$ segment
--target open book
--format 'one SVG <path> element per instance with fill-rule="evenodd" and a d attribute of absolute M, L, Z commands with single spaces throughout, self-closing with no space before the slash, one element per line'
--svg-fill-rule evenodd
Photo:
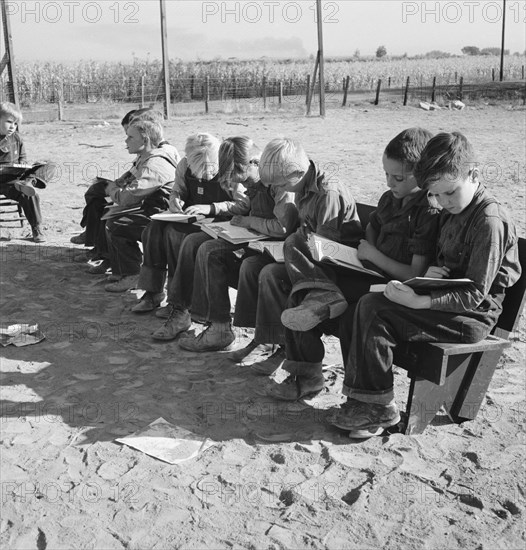
<path fill-rule="evenodd" d="M 283 249 L 284 241 L 253 241 L 248 244 L 247 248 L 263 253 L 267 254 L 277 262 L 282 263 L 284 262 L 284 256 Z"/>
<path fill-rule="evenodd" d="M 183 213 L 161 212 L 160 213 L 154 214 L 151 217 L 152 220 L 181 223 L 186 223 L 190 224 L 205 219 L 205 216 L 200 214 L 195 215 L 191 215 Z"/>
<path fill-rule="evenodd" d="M 314 260 L 321 262 L 326 262 L 379 277 L 384 278 L 384 276 L 373 270 L 366 268 L 359 259 L 357 253 L 357 249 L 342 244 L 313 233 L 308 236 L 308 245 Z"/>
<path fill-rule="evenodd" d="M 416 291 L 429 291 L 446 288 L 451 288 L 463 286 L 474 282 L 470 279 L 466 278 L 456 278 L 452 279 L 444 278 L 420 277 L 414 277 L 401 283 L 412 288 Z M 370 287 L 370 292 L 384 292 L 386 285 L 384 284 L 375 284 Z"/>
<path fill-rule="evenodd" d="M 37 169 L 45 165 L 44 163 L 37 163 L 33 164 L 0 164 L 0 183 L 8 183 L 13 180 L 23 179 L 34 173 Z"/>
<path fill-rule="evenodd" d="M 233 244 L 242 244 L 269 238 L 268 235 L 263 234 L 253 230 L 232 225 L 228 220 L 224 222 L 203 223 L 199 224 L 202 231 L 214 238 L 221 238 Z"/>

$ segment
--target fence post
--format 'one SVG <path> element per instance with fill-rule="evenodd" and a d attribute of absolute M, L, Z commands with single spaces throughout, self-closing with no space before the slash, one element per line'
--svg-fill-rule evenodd
<path fill-rule="evenodd" d="M 342 107 L 345 107 L 347 102 L 348 90 L 350 81 L 350 77 L 348 76 L 344 79 L 344 83 L 343 98 Z"/>
<path fill-rule="evenodd" d="M 205 88 L 204 92 L 205 100 L 205 111 L 208 115 L 209 109 L 209 76 L 206 76 L 205 81 Z"/>
<path fill-rule="evenodd" d="M 283 82 L 281 81 L 279 81 L 279 105 L 281 108 L 283 97 Z"/>
<path fill-rule="evenodd" d="M 432 87 L 431 102 L 435 102 L 436 92 L 436 76 L 434 76 L 433 79 Z"/>
<path fill-rule="evenodd" d="M 56 97 L 58 108 L 58 120 L 61 121 L 64 119 L 63 102 L 63 84 L 61 81 L 61 83 L 57 85 L 56 92 Z"/>
<path fill-rule="evenodd" d="M 494 83 L 495 79 L 495 70 L 496 69 L 492 68 L 492 80 Z"/>
<path fill-rule="evenodd" d="M 309 98 L 310 90 L 311 77 L 310 74 L 307 74 L 306 79 L 306 104 L 310 103 L 309 102 Z"/>
<path fill-rule="evenodd" d="M 455 73 L 455 85 L 458 81 L 458 74 L 456 70 Z"/>
<path fill-rule="evenodd" d="M 236 76 L 233 76 L 233 86 L 232 97 L 235 101 L 237 98 L 237 80 Z"/>
<path fill-rule="evenodd" d="M 458 94 L 459 100 L 462 100 L 463 98 L 463 76 L 460 76 L 459 86 L 459 90 Z"/>
<path fill-rule="evenodd" d="M 406 84 L 404 94 L 404 98 L 403 105 L 405 106 L 407 105 L 408 93 L 410 82 L 410 77 L 408 76 L 406 80 Z"/>
<path fill-rule="evenodd" d="M 194 98 L 195 80 L 195 75 L 192 74 L 190 80 L 190 99 L 193 100 Z"/>
<path fill-rule="evenodd" d="M 382 80 L 380 78 L 378 81 L 376 93 L 376 96 L 374 104 L 377 105 L 379 104 L 379 99 L 381 87 Z"/>
<path fill-rule="evenodd" d="M 265 110 L 267 103 L 267 80 L 266 76 L 263 76 L 262 83 L 262 93 L 264 108 Z"/>
<path fill-rule="evenodd" d="M 522 80 L 526 79 L 525 78 L 525 67 L 526 66 L 522 65 Z"/>
<path fill-rule="evenodd" d="M 391 88 L 391 78 L 389 75 L 388 80 L 388 88 Z"/>
<path fill-rule="evenodd" d="M 144 108 L 145 104 L 145 77 L 144 73 L 141 77 L 141 108 Z"/>

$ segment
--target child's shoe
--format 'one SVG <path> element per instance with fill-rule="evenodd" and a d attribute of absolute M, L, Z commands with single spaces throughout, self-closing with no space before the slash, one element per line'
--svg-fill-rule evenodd
<path fill-rule="evenodd" d="M 107 259 L 103 259 L 96 265 L 89 266 L 88 273 L 96 275 L 101 275 L 105 274 L 108 269 L 109 269 L 111 265 L 109 260 Z"/>
<path fill-rule="evenodd" d="M 106 284 L 104 288 L 108 292 L 118 293 L 125 292 L 131 289 L 136 288 L 138 281 L 138 275 L 129 275 L 127 276 L 123 276 L 118 282 L 110 283 Z"/>
<path fill-rule="evenodd" d="M 78 235 L 74 236 L 70 238 L 70 242 L 74 244 L 83 245 L 86 243 L 86 231 L 84 231 Z"/>
<path fill-rule="evenodd" d="M 296 307 L 284 310 L 281 316 L 281 320 L 283 325 L 291 330 L 303 332 L 311 330 L 319 324 L 328 319 L 333 319 L 343 314 L 348 306 L 347 302 L 342 294 L 336 291 L 316 290 L 311 290 L 305 297 L 302 303 Z"/>
<path fill-rule="evenodd" d="M 165 296 L 164 292 L 159 293 L 145 292 L 140 301 L 136 305 L 131 308 L 131 311 L 137 313 L 143 313 L 152 311 L 159 306 L 162 301 L 164 300 Z"/>
<path fill-rule="evenodd" d="M 156 340 L 168 341 L 175 339 L 180 333 L 188 330 L 191 325 L 191 317 L 189 311 L 178 308 L 172 306 L 170 315 L 164 324 L 151 335 Z"/>
<path fill-rule="evenodd" d="M 183 336 L 179 341 L 179 347 L 188 351 L 200 352 L 223 351 L 235 341 L 235 336 L 230 322 L 226 323 L 211 323 L 199 335 L 193 335 Z"/>
<path fill-rule="evenodd" d="M 14 187 L 20 192 L 27 196 L 32 197 L 36 195 L 36 191 L 32 184 L 28 181 L 20 180 L 18 180 L 14 182 Z"/>
<path fill-rule="evenodd" d="M 44 233 L 40 226 L 37 226 L 32 228 L 32 237 L 34 242 L 37 243 L 41 243 L 46 241 L 46 238 Z"/>

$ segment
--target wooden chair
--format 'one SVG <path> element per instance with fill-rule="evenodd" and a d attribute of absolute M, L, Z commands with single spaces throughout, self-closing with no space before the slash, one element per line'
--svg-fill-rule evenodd
<path fill-rule="evenodd" d="M 404 434 L 421 434 L 442 406 L 456 424 L 475 419 L 480 408 L 498 363 L 504 350 L 512 345 L 508 337 L 517 327 L 526 299 L 526 239 L 519 238 L 519 257 L 523 270 L 520 278 L 513 287 L 507 288 L 503 306 L 503 310 L 493 331 L 486 339 L 474 344 L 422 343 L 409 343 L 396 347 L 394 361 L 395 365 L 406 370 L 411 381 L 406 409 L 406 422 Z M 367 222 L 369 214 L 375 207 L 359 204 L 358 211 L 362 224 Z"/>
<path fill-rule="evenodd" d="M 25 218 L 21 205 L 18 202 L 8 198 L 0 194 L 0 223 L 14 223 L 19 222 L 21 227 L 23 227 Z"/>

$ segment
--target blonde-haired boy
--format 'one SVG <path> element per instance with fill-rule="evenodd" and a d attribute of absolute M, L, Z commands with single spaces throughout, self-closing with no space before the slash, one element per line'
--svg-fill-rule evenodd
<path fill-rule="evenodd" d="M 27 220 L 31 227 L 33 242 L 44 242 L 45 238 L 42 228 L 42 218 L 39 197 L 34 187 L 46 188 L 46 183 L 54 177 L 56 168 L 55 164 L 49 163 L 38 168 L 32 176 L 21 180 L 4 181 L 0 183 L 0 193 L 8 198 L 16 201 L 21 205 Z M 0 164 L 27 164 L 27 158 L 23 142 L 18 130 L 18 126 L 23 117 L 19 108 L 11 103 L 5 102 L 0 104 Z"/>

